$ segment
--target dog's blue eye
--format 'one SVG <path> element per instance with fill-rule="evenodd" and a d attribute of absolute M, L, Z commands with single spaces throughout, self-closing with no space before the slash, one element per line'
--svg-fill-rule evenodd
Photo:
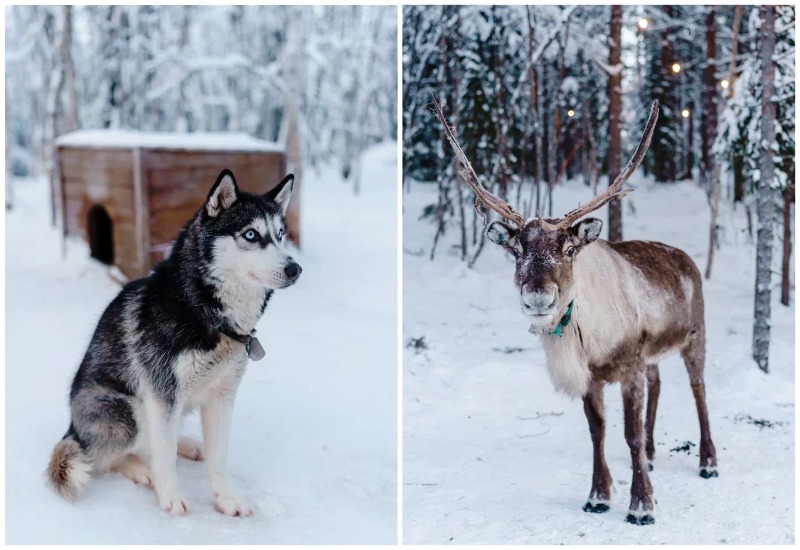
<path fill-rule="evenodd" d="M 257 236 L 254 230 L 249 230 L 244 234 L 244 238 L 249 241 L 255 241 Z"/>

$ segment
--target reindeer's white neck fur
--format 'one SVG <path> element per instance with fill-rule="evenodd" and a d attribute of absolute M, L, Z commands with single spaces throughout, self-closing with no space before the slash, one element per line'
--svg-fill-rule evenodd
<path fill-rule="evenodd" d="M 630 299 L 631 291 L 630 285 L 642 285 L 646 284 L 640 272 L 627 263 L 601 239 L 587 246 L 577 255 L 573 267 L 573 284 L 569 295 L 564 295 L 561 299 L 564 306 L 574 299 L 571 323 L 564 329 L 562 338 L 547 334 L 540 335 L 546 356 L 548 373 L 556 388 L 573 397 L 586 395 L 591 379 L 590 363 L 600 362 L 634 330 L 638 329 L 641 313 Z M 581 337 L 577 334 L 580 325 Z"/>

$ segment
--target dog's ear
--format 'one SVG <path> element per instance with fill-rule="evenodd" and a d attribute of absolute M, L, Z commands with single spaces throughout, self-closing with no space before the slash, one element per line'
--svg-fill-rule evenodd
<path fill-rule="evenodd" d="M 288 204 L 290 199 L 293 188 L 294 176 L 293 174 L 288 174 L 277 186 L 267 193 L 265 194 L 265 198 L 278 204 L 281 208 L 284 215 L 285 215 L 288 208 Z"/>
<path fill-rule="evenodd" d="M 238 188 L 233 174 L 229 169 L 224 169 L 219 175 L 207 198 L 205 206 L 208 215 L 212 217 L 217 217 L 222 211 L 231 207 L 236 201 L 238 197 Z"/>

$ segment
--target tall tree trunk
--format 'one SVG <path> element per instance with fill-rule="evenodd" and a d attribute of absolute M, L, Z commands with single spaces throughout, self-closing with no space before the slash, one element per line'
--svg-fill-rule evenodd
<path fill-rule="evenodd" d="M 430 254 L 430 260 L 434 259 L 440 237 L 444 235 L 446 229 L 445 218 L 451 206 L 450 202 L 448 182 L 449 178 L 447 164 L 445 159 L 449 158 L 447 153 L 449 145 L 443 132 L 440 136 L 440 153 L 437 160 L 437 183 L 438 191 L 436 215 L 437 228 L 434 236 Z M 438 82 L 437 82 L 439 102 L 444 103 L 445 108 L 449 108 L 448 101 L 446 74 L 446 67 L 449 62 L 447 34 L 443 26 L 446 15 L 446 7 L 442 6 L 440 14 L 440 25 L 442 31 L 439 37 L 440 64 L 438 70 Z"/>
<path fill-rule="evenodd" d="M 734 202 L 743 202 L 747 193 L 746 188 L 746 184 L 744 174 L 744 158 L 740 155 L 734 154 L 731 159 L 731 168 L 733 173 L 734 197 Z"/>
<path fill-rule="evenodd" d="M 287 170 L 295 176 L 292 193 L 293 199 L 289 204 L 286 218 L 294 220 L 288 226 L 300 228 L 300 194 L 303 177 L 303 166 L 300 130 L 300 116 L 299 99 L 302 89 L 300 70 L 302 61 L 303 29 L 303 7 L 294 6 L 289 8 L 288 19 L 288 52 L 286 78 L 285 110 L 287 166 Z M 289 233 L 289 237 L 297 246 L 301 247 L 301 235 Z"/>
<path fill-rule="evenodd" d="M 368 72 L 374 65 L 374 60 L 377 50 L 373 47 L 363 49 L 355 96 L 356 100 L 356 109 L 358 110 L 355 141 L 354 181 L 353 188 L 355 196 L 360 193 L 361 185 L 363 151 L 367 148 L 368 143 L 369 111 L 370 103 L 375 91 L 370 79 Z M 367 20 L 364 26 L 365 30 L 372 29 L 372 35 L 365 40 L 374 43 L 379 43 L 380 27 L 376 23 L 379 16 L 376 10 L 366 10 L 363 15 Z"/>
<path fill-rule="evenodd" d="M 768 372 L 770 332 L 771 265 L 772 259 L 774 214 L 776 205 L 776 196 L 773 179 L 774 163 L 771 147 L 775 141 L 775 107 L 774 98 L 775 92 L 774 79 L 775 69 L 773 59 L 775 48 L 774 15 L 775 6 L 761 6 L 762 27 L 761 32 L 761 56 L 763 89 L 762 100 L 760 178 L 757 197 L 758 222 L 753 340 L 753 357 L 761 370 Z"/>
<path fill-rule="evenodd" d="M 9 121 L 11 120 L 9 116 L 9 101 L 5 100 L 5 118 L 6 122 L 5 129 L 5 206 L 6 210 L 12 210 L 14 206 L 14 186 L 12 165 L 13 161 L 12 156 L 12 141 L 14 138 Z M 6 99 L 9 97 L 8 90 L 8 79 L 6 79 L 5 86 Z"/>
<path fill-rule="evenodd" d="M 460 109 L 458 103 L 461 77 L 458 53 L 461 47 L 460 24 L 460 6 L 444 6 L 443 11 L 443 42 L 445 46 L 441 53 L 443 57 L 442 70 L 444 74 L 444 95 L 447 99 L 446 105 L 451 115 L 451 122 L 457 132 L 459 128 Z M 446 171 L 445 177 L 455 180 L 460 227 L 460 234 L 461 260 L 466 261 L 468 254 L 468 247 L 466 227 L 466 215 L 464 204 L 463 181 L 458 175 L 458 161 L 453 157 L 451 168 Z M 447 151 L 448 143 L 443 143 L 444 150 Z"/>
<path fill-rule="evenodd" d="M 709 7 L 706 16 L 706 56 L 707 60 L 703 80 L 704 84 L 702 126 L 702 141 L 701 146 L 702 164 L 701 169 L 702 178 L 709 184 L 710 198 L 710 210 L 709 249 L 705 274 L 706 280 L 711 278 L 714 251 L 716 247 L 717 229 L 717 220 L 720 196 L 719 172 L 716 160 L 711 150 L 713 144 L 716 137 L 717 123 L 717 97 L 715 71 L 716 67 L 716 40 L 715 11 L 714 7 Z"/>
<path fill-rule="evenodd" d="M 738 38 L 743 12 L 743 5 L 737 5 L 734 10 L 734 15 L 732 27 L 732 38 L 731 51 L 729 65 L 728 80 L 729 84 L 728 89 L 728 97 L 733 97 L 736 74 L 735 68 L 738 49 Z M 734 153 L 733 157 L 731 162 L 734 176 L 734 202 L 742 202 L 746 193 L 743 172 L 743 166 L 744 162 L 742 157 Z"/>
<path fill-rule="evenodd" d="M 45 154 L 47 175 L 50 183 L 51 203 L 51 226 L 56 225 L 60 212 L 60 195 L 57 174 L 55 146 L 55 139 L 59 133 L 59 126 L 63 118 L 63 109 L 61 99 L 65 79 L 64 50 L 63 46 L 66 32 L 68 32 L 67 18 L 70 10 L 63 10 L 59 26 L 60 30 L 52 44 L 53 58 L 53 65 L 47 94 L 46 109 L 47 114 L 45 132 Z"/>
<path fill-rule="evenodd" d="M 508 149 L 507 136 L 502 130 L 504 126 L 511 127 L 506 121 L 511 115 L 511 108 L 506 103 L 505 68 L 504 64 L 505 42 L 498 37 L 498 47 L 493 48 L 494 95 L 497 108 L 497 115 L 494 122 L 496 133 L 495 137 L 497 146 L 496 165 L 496 180 L 501 198 L 508 199 Z M 491 9 L 493 25 L 493 33 L 499 33 L 503 26 L 503 22 L 497 15 L 498 6 L 493 4 Z"/>
<path fill-rule="evenodd" d="M 673 45 L 676 41 L 674 28 L 665 23 L 658 37 L 660 46 L 660 64 L 657 68 L 660 72 L 659 92 L 657 98 L 662 106 L 660 112 L 659 121 L 654 132 L 652 153 L 653 157 L 653 171 L 656 182 L 669 182 L 674 181 L 678 178 L 680 145 L 679 140 L 681 121 L 677 95 L 676 91 L 679 75 L 673 72 L 671 68 L 675 60 Z M 661 5 L 661 12 L 668 21 L 674 17 L 674 5 Z"/>
<path fill-rule="evenodd" d="M 598 170 L 596 142 L 594 136 L 594 131 L 591 114 L 588 106 L 588 102 L 584 102 L 583 111 L 583 116 L 584 134 L 589 143 L 589 146 L 586 152 L 588 162 L 587 163 L 587 185 L 592 187 L 595 194 L 597 194 Z"/>
<path fill-rule="evenodd" d="M 795 195 L 795 186 L 791 183 L 783 192 L 783 224 L 784 228 L 783 235 L 782 281 L 781 303 L 786 306 L 789 306 L 790 296 L 790 276 L 791 266 L 790 262 L 792 247 L 792 217 L 791 213 Z"/>
<path fill-rule="evenodd" d="M 535 71 L 534 64 L 529 62 L 527 68 L 527 79 L 531 86 L 528 99 L 529 103 L 524 115 L 524 130 L 521 148 L 521 165 L 520 169 L 521 177 L 517 194 L 517 204 L 523 204 L 523 216 L 528 217 L 533 207 L 532 200 L 526 202 L 521 200 L 521 195 L 523 184 L 528 174 L 529 170 L 527 160 L 530 155 L 529 149 L 531 149 L 531 131 L 533 130 L 535 139 L 535 120 L 536 107 L 535 106 Z M 526 20 L 528 31 L 528 59 L 532 59 L 534 48 L 534 29 L 531 14 L 530 6 L 526 6 Z"/>
<path fill-rule="evenodd" d="M 182 79 L 178 87 L 178 95 L 179 99 L 177 105 L 178 112 L 176 123 L 176 130 L 180 132 L 190 132 L 195 130 L 195 124 L 193 120 L 190 103 L 187 92 L 187 79 Z M 186 51 L 189 41 L 189 36 L 191 25 L 191 11 L 194 7 L 186 5 L 182 7 L 181 19 L 178 43 L 178 49 L 181 55 L 189 55 Z"/>
<path fill-rule="evenodd" d="M 561 139 L 561 113 L 560 96 L 561 88 L 565 75 L 565 53 L 569 37 L 569 22 L 565 23 L 564 31 L 559 37 L 559 43 L 560 49 L 558 65 L 558 70 L 554 90 L 554 97 L 552 102 L 553 116 L 553 125 L 547 160 L 548 198 L 548 215 L 553 216 L 553 190 L 558 178 L 556 167 L 558 154 Z"/>
<path fill-rule="evenodd" d="M 701 138 L 701 178 L 702 182 L 708 182 L 711 175 L 713 158 L 711 150 L 716 134 L 717 122 L 717 96 L 715 70 L 716 72 L 716 40 L 715 11 L 714 7 L 708 7 L 705 19 L 706 33 L 706 64 L 703 75 L 703 108 L 701 118 L 702 133 Z"/>
<path fill-rule="evenodd" d="M 616 5 L 611 7 L 610 31 L 609 40 L 609 65 L 612 69 L 608 83 L 609 141 L 607 157 L 607 168 L 609 187 L 621 171 L 621 119 L 622 103 L 621 90 L 622 74 L 618 69 L 621 63 L 621 46 L 622 6 Z M 621 204 L 618 199 L 610 202 L 608 208 L 609 222 L 608 220 L 609 241 L 621 241 L 623 237 L 622 232 L 622 223 Z"/>
<path fill-rule="evenodd" d="M 535 212 L 538 217 L 542 209 L 541 200 L 541 185 L 544 179 L 544 163 L 543 165 L 544 136 L 540 98 L 540 91 L 538 73 L 537 67 L 533 67 L 532 73 L 533 77 L 532 85 L 533 89 L 532 108 L 536 109 L 533 111 L 534 121 L 534 139 L 536 166 L 535 193 Z"/>
<path fill-rule="evenodd" d="M 709 231 L 709 243 L 707 263 L 704 277 L 708 280 L 711 276 L 715 249 L 718 247 L 718 216 L 721 190 L 720 189 L 719 164 L 712 160 L 711 181 L 710 214 Z"/>
<path fill-rule="evenodd" d="M 736 77 L 736 61 L 738 50 L 738 39 L 743 13 L 744 5 L 737 5 L 734 10 L 734 16 L 732 26 L 732 37 L 731 52 L 730 56 L 728 82 L 729 82 L 728 91 L 729 97 L 734 97 L 734 85 Z"/>
<path fill-rule="evenodd" d="M 66 117 L 63 132 L 69 132 L 75 130 L 78 125 L 78 110 L 74 63 L 72 52 L 72 6 L 63 6 L 64 28 L 60 48 L 64 66 L 64 89 L 66 93 Z"/>
<path fill-rule="evenodd" d="M 694 144 L 693 146 L 694 130 L 693 126 L 694 120 L 694 105 L 691 101 L 688 106 L 689 115 L 687 118 L 688 127 L 687 142 L 687 150 L 685 171 L 682 179 L 692 179 L 693 177 L 692 171 L 694 163 Z"/>

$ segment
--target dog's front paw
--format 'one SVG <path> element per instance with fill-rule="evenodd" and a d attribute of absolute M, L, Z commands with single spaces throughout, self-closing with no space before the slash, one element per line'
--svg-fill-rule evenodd
<path fill-rule="evenodd" d="M 252 507 L 248 502 L 234 494 L 225 492 L 221 493 L 215 493 L 215 507 L 218 512 L 231 516 L 240 517 L 252 516 L 254 512 Z"/>
<path fill-rule="evenodd" d="M 180 494 L 175 495 L 159 496 L 159 505 L 162 510 L 172 515 L 179 516 L 186 516 L 190 513 L 190 509 L 188 501 L 186 497 Z"/>
<path fill-rule="evenodd" d="M 204 460 L 203 448 L 200 442 L 187 437 L 179 437 L 177 451 L 178 455 L 186 459 L 196 461 L 200 461 Z"/>

